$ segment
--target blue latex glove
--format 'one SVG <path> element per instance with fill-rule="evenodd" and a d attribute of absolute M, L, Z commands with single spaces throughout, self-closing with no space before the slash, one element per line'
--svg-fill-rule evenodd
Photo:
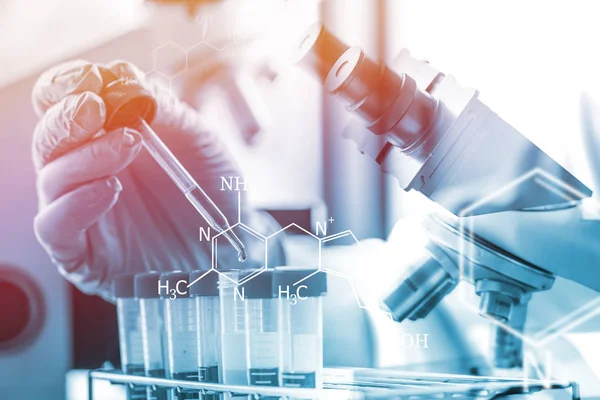
<path fill-rule="evenodd" d="M 54 67 L 40 77 L 33 91 L 33 105 L 40 118 L 34 132 L 32 154 L 38 177 L 39 212 L 34 223 L 36 236 L 62 274 L 84 292 L 110 297 L 108 290 L 112 277 L 118 274 L 153 270 L 157 271 L 207 269 L 211 266 L 211 242 L 199 242 L 199 227 L 208 225 L 143 147 L 140 135 L 132 129 L 103 130 L 106 113 L 104 102 L 99 96 L 103 83 L 97 65 L 83 61 L 74 61 Z M 240 176 L 240 172 L 220 140 L 206 128 L 197 112 L 151 82 L 145 82 L 142 74 L 129 63 L 115 62 L 105 66 L 118 77 L 135 77 L 153 93 L 158 103 L 157 114 L 151 126 L 223 212 L 232 225 L 237 219 L 237 192 L 219 191 L 221 176 Z M 253 242 L 236 230 L 249 249 L 249 260 L 244 266 L 264 266 L 264 245 Z M 219 268 L 237 266 L 237 253 L 224 241 L 219 241 Z M 262 233 L 268 234 L 277 228 L 271 220 L 244 213 L 246 223 Z M 277 241 L 271 241 L 270 266 L 283 262 L 283 254 Z"/>

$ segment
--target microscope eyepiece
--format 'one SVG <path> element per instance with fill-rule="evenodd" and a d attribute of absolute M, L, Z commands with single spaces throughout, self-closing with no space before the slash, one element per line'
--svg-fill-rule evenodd
<path fill-rule="evenodd" d="M 376 62 L 367 57 L 362 49 L 355 47 L 349 47 L 334 36 L 320 23 L 316 23 L 307 30 L 298 43 L 294 57 L 295 61 L 323 84 L 327 93 L 335 94 L 345 103 L 348 110 L 357 114 L 367 122 L 369 130 L 378 135 L 385 135 L 389 142 L 408 155 L 421 147 L 438 118 L 441 109 L 440 102 L 427 92 L 418 88 L 415 80 L 407 74 L 394 72 L 383 63 Z"/>
<path fill-rule="evenodd" d="M 354 46 L 345 51 L 331 68 L 325 80 L 324 86 L 327 92 L 336 95 L 345 103 L 348 110 L 354 112 L 367 121 L 368 129 L 376 135 L 386 135 L 388 141 L 407 153 L 414 151 L 426 138 L 431 126 L 435 123 L 439 113 L 440 105 L 439 101 L 425 91 L 418 88 L 415 79 L 404 73 L 397 74 L 382 63 L 375 62 L 366 56 L 362 49 Z"/>
<path fill-rule="evenodd" d="M 297 45 L 293 57 L 294 61 L 310 73 L 323 84 L 330 70 L 338 59 L 349 47 L 334 36 L 320 23 L 315 23 L 306 31 Z"/>

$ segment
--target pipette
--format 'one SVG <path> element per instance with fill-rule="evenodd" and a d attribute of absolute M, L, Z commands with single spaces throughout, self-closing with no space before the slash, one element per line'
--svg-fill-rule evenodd
<path fill-rule="evenodd" d="M 190 202 L 212 228 L 227 239 L 237 252 L 239 261 L 245 261 L 247 257 L 244 245 L 232 230 L 225 216 L 173 154 L 149 125 L 155 114 L 157 105 L 153 97 L 136 79 L 126 78 L 117 79 L 110 71 L 101 68 L 101 73 L 105 82 L 109 82 L 100 94 L 106 103 L 107 114 L 105 129 L 109 130 L 121 127 L 129 127 L 136 130 L 140 133 L 144 146 L 155 160 L 173 181 Z"/>

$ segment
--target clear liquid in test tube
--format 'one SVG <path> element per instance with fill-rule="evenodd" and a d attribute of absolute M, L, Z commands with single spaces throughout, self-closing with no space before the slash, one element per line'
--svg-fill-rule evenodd
<path fill-rule="evenodd" d="M 222 368 L 223 383 L 233 385 L 248 385 L 247 374 L 246 351 L 244 301 L 243 302 L 235 292 L 238 286 L 240 270 L 221 270 L 219 277 L 219 293 L 221 317 Z M 235 398 L 246 399 L 249 395 L 232 396 L 225 396 L 226 399 Z"/>
<path fill-rule="evenodd" d="M 274 272 L 273 285 L 273 290 L 277 295 L 277 300 L 279 304 L 278 315 L 280 358 L 280 383 L 282 387 L 303 388 L 322 388 L 323 351 L 323 321 L 322 298 L 327 292 L 327 275 L 312 268 L 284 267 L 277 267 Z M 299 289 L 297 301 L 293 302 L 285 294 Z"/>
<path fill-rule="evenodd" d="M 262 386 L 279 386 L 279 355 L 278 332 L 278 317 L 277 300 L 274 296 L 272 287 L 273 275 L 273 270 L 268 269 L 258 274 L 256 270 L 245 270 L 242 279 L 247 278 L 248 282 L 244 283 L 245 301 L 246 344 L 248 371 L 248 379 L 251 385 Z M 278 397 L 268 397 L 273 399 Z"/>
<path fill-rule="evenodd" d="M 217 383 L 222 382 L 221 359 L 221 331 L 220 306 L 218 286 L 218 280 L 219 276 L 215 271 L 208 272 L 204 270 L 190 272 L 190 282 L 196 282 L 189 289 L 190 295 L 196 303 L 196 317 L 197 345 L 198 353 L 197 357 L 198 363 L 197 369 L 198 373 L 198 380 L 201 382 L 212 382 Z M 220 394 L 200 394 L 200 400 L 220 400 Z"/>
<path fill-rule="evenodd" d="M 125 374 L 136 375 L 144 375 L 142 336 L 142 329 L 140 317 L 140 305 L 134 294 L 134 275 L 129 275 L 125 274 L 114 277 L 112 284 L 113 296 L 116 301 L 117 314 L 118 320 L 119 342 L 122 369 Z M 128 386 L 126 389 L 126 396 L 127 400 L 133 400 L 142 398 L 146 399 L 146 388 L 143 386 Z"/>
<path fill-rule="evenodd" d="M 166 378 L 167 349 L 163 306 L 157 289 L 160 277 L 160 273 L 156 272 L 148 272 L 135 275 L 135 296 L 139 299 L 141 316 L 144 370 L 147 377 Z M 147 400 L 168 400 L 168 391 L 162 388 L 147 386 Z"/>
<path fill-rule="evenodd" d="M 170 293 L 161 292 L 161 298 L 164 306 L 165 316 L 165 323 L 167 339 L 167 377 L 171 379 L 193 381 L 198 381 L 198 371 L 197 326 L 196 319 L 197 315 L 195 299 L 191 298 L 189 290 L 178 292 L 175 297 Z M 170 272 L 161 274 L 161 284 L 169 288 L 178 288 L 189 282 L 189 272 Z M 173 390 L 172 397 L 178 400 L 199 398 L 198 392 L 190 389 L 183 389 L 179 391 Z"/>

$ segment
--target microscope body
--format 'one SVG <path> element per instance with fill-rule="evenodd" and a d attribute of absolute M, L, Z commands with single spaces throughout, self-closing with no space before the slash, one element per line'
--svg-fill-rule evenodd
<path fill-rule="evenodd" d="M 586 208 L 581 201 L 592 194 L 589 189 L 480 101 L 475 90 L 463 88 L 453 77 L 442 75 L 429 64 L 412 58 L 408 51 L 403 50 L 393 67 L 414 78 L 420 86 L 443 104 L 437 123 L 422 146 L 425 157 L 391 146 L 360 124 L 352 123 L 343 134 L 357 143 L 359 150 L 380 164 L 382 171 L 395 176 L 403 189 L 418 191 L 446 209 L 425 219 L 423 227 L 429 238 L 422 261 L 415 265 L 402 283 L 384 298 L 383 305 L 398 320 L 424 318 L 461 280 L 471 282 L 480 298 L 480 314 L 497 322 L 493 357 L 496 368 L 522 367 L 522 335 L 525 327 L 528 303 L 534 292 L 550 290 L 557 275 L 600 292 L 600 279 L 594 279 L 594 266 L 600 262 L 600 251 L 589 238 L 600 238 L 600 221 L 586 216 Z"/>
<path fill-rule="evenodd" d="M 426 316 L 432 308 L 462 280 L 471 283 L 480 297 L 479 314 L 497 322 L 493 357 L 496 368 L 521 367 L 523 361 L 521 336 L 525 328 L 528 303 L 535 292 L 549 290 L 558 276 L 571 280 L 600 292 L 600 280 L 589 278 L 595 276 L 593 269 L 600 261 L 600 251 L 589 238 L 600 238 L 600 221 L 586 218 L 582 200 L 592 194 L 589 189 L 480 101 L 475 90 L 464 88 L 451 76 L 442 75 L 429 64 L 412 58 L 408 51 L 403 50 L 393 65 L 396 69 L 413 77 L 421 87 L 444 104 L 439 120 L 422 146 L 427 157 L 417 157 L 385 142 L 357 123 L 351 124 L 343 134 L 356 142 L 362 152 L 370 156 L 380 164 L 382 171 L 395 176 L 404 190 L 417 190 L 450 212 L 440 212 L 425 219 L 423 227 L 429 238 L 422 264 L 414 267 L 403 282 L 384 299 L 383 304 L 399 322 L 406 318 L 415 320 Z M 428 146 L 427 139 L 434 143 Z"/>
<path fill-rule="evenodd" d="M 426 62 L 415 59 L 404 49 L 391 67 L 371 60 L 359 49 L 347 47 L 320 25 L 309 29 L 300 44 L 300 63 L 322 82 L 327 92 L 339 98 L 360 121 L 353 121 L 342 134 L 355 142 L 359 150 L 379 164 L 383 172 L 393 175 L 404 190 L 418 191 L 446 209 L 425 219 L 422 226 L 429 239 L 422 255 L 383 300 L 382 305 L 396 321 L 423 319 L 461 280 L 471 282 L 480 298 L 480 314 L 496 322 L 495 366 L 508 369 L 522 366 L 522 340 L 527 314 L 527 305 L 533 293 L 550 289 L 557 275 L 600 291 L 600 280 L 589 279 L 591 270 L 600 260 L 600 251 L 590 244 L 590 237 L 600 237 L 600 221 L 582 219 L 582 200 L 592 195 L 588 188 L 479 100 L 477 91 L 463 87 L 451 76 L 445 75 Z M 577 258 L 576 266 L 569 258 Z"/>

